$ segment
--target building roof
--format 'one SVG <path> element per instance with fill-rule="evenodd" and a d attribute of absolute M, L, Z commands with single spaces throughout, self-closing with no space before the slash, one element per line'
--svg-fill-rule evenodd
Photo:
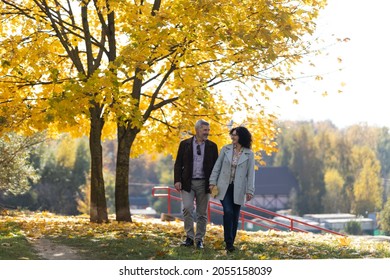
<path fill-rule="evenodd" d="M 255 173 L 255 195 L 290 195 L 290 193 L 293 188 L 298 189 L 298 183 L 296 179 L 288 167 L 260 167 Z"/>
<path fill-rule="evenodd" d="M 322 214 L 305 214 L 303 217 L 305 218 L 314 220 L 319 222 L 323 222 L 324 220 L 339 219 L 351 219 L 356 218 L 356 215 L 348 213 L 327 213 L 329 214 L 324 213 Z"/>

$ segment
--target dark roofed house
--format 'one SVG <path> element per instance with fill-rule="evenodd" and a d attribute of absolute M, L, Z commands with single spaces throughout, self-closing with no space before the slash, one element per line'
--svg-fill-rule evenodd
<path fill-rule="evenodd" d="M 260 167 L 255 173 L 255 185 L 256 185 L 254 198 L 248 203 L 258 207 L 259 207 L 274 211 L 285 209 L 288 209 L 290 206 L 290 199 L 291 193 L 293 189 L 298 190 L 298 183 L 296 179 L 288 167 Z"/>

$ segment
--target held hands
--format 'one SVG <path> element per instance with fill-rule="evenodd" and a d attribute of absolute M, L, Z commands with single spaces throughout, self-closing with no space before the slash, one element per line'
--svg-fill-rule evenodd
<path fill-rule="evenodd" d="M 180 192 L 182 188 L 182 186 L 181 182 L 176 182 L 174 185 L 175 189 Z"/>
<path fill-rule="evenodd" d="M 209 185 L 210 192 L 212 197 L 215 198 L 218 194 L 218 189 L 216 185 Z"/>

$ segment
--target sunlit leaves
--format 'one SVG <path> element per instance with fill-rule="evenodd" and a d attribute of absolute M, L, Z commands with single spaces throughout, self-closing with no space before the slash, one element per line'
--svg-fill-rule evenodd
<path fill-rule="evenodd" d="M 16 130 L 31 133 L 49 128 L 51 134 L 61 131 L 70 132 L 74 135 L 88 134 L 91 104 L 97 104 L 104 109 L 101 116 L 105 120 L 104 137 L 115 136 L 115 123 L 141 129 L 131 152 L 134 157 L 149 150 L 175 154 L 179 136 L 188 136 L 193 130 L 193 123 L 201 117 L 212 123 L 212 138 L 220 146 L 229 141 L 227 137 L 228 125 L 233 118 L 234 125 L 246 124 L 254 134 L 256 152 L 262 150 L 269 154 L 275 151 L 275 116 L 263 109 L 259 104 L 270 99 L 272 95 L 262 96 L 262 92 L 271 93 L 287 80 L 291 81 L 291 67 L 301 62 L 302 56 L 311 51 L 305 35 L 312 34 L 315 28 L 314 20 L 327 1 L 317 1 L 213 0 L 196 1 L 176 0 L 163 1 L 159 10 L 152 13 L 152 1 L 99 1 L 68 1 L 46 1 L 48 9 L 42 9 L 33 1 L 11 1 L 14 5 L 2 4 L 0 13 L 3 24 L 1 28 L 2 44 L 0 52 L 4 67 L 0 72 L 0 94 L 1 114 L 6 120 L 6 124 L 1 127 L 2 131 Z M 113 11 L 115 16 L 115 42 L 109 43 L 107 21 L 108 14 Z M 141 82 L 140 94 L 134 94 L 135 82 L 138 78 Z M 230 84 L 231 80 L 245 86 L 248 90 L 236 88 Z M 246 117 L 242 120 L 236 120 L 233 116 L 242 113 Z M 81 23 L 84 16 L 87 20 L 88 28 Z"/>
<path fill-rule="evenodd" d="M 7 134 L 0 138 L 0 192 L 7 194 L 17 194 L 22 193 L 28 190 L 30 186 L 30 182 L 36 182 L 39 178 L 37 171 L 28 161 L 32 149 L 34 149 L 34 145 L 38 144 L 43 139 L 42 135 L 35 135 L 31 137 L 24 137 L 13 134 Z"/>
<path fill-rule="evenodd" d="M 340 245 L 342 246 L 346 246 L 350 245 L 352 240 L 350 238 L 346 237 L 340 237 L 338 240 Z"/>
<path fill-rule="evenodd" d="M 330 168 L 325 171 L 324 176 L 324 180 L 326 192 L 322 198 L 322 202 L 324 207 L 324 213 L 335 213 L 341 209 L 342 209 L 345 204 L 345 199 L 343 195 L 343 188 L 345 181 L 342 177 L 338 170 L 334 168 Z"/>
<path fill-rule="evenodd" d="M 380 180 L 380 163 L 375 154 L 369 147 L 365 146 L 361 147 L 356 146 L 352 148 L 351 160 L 353 169 L 355 170 L 355 180 L 353 188 L 354 198 L 355 202 L 353 206 L 354 212 L 363 215 L 369 212 L 373 212 L 377 209 L 382 209 L 383 200 L 382 196 L 383 190 Z"/>

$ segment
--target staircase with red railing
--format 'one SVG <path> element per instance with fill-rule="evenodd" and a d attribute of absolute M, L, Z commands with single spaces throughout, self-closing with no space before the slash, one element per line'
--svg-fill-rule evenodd
<path fill-rule="evenodd" d="M 263 208 L 254 206 L 246 203 L 240 213 L 241 226 L 244 231 L 246 223 L 254 225 L 267 229 L 279 230 L 283 229 L 300 232 L 309 232 L 309 231 L 301 228 L 303 227 L 320 232 L 324 232 L 344 236 L 344 234 L 337 232 L 293 218 L 273 212 Z M 166 186 L 157 186 L 152 189 L 152 197 L 167 197 L 168 214 L 172 214 L 171 207 L 172 201 L 181 201 L 180 193 L 174 188 Z M 222 204 L 219 201 L 211 199 L 209 202 L 208 213 L 208 220 L 211 221 L 211 213 L 215 213 L 223 216 Z M 264 215 L 271 217 L 279 217 L 288 221 L 288 224 L 282 223 L 266 217 Z M 252 213 L 252 211 L 262 214 L 260 215 Z M 250 209 L 251 212 L 246 211 Z"/>

